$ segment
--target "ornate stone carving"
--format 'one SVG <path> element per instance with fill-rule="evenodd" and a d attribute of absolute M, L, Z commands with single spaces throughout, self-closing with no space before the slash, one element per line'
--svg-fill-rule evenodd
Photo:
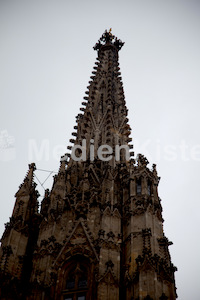
<path fill-rule="evenodd" d="M 95 45 L 93 48 L 95 49 L 93 50 L 100 50 L 103 45 L 114 45 L 118 51 L 119 50 L 120 50 L 124 44 L 123 42 L 112 34 L 110 30 L 109 33 L 106 29 L 104 33 L 99 40 Z"/>
<path fill-rule="evenodd" d="M 113 269 L 114 265 L 112 261 L 113 260 L 110 260 L 106 262 L 106 266 L 108 270 L 109 268 L 112 269 Z"/>
<path fill-rule="evenodd" d="M 117 146 L 126 146 L 132 150 L 130 133 L 131 129 L 128 123 L 127 111 L 118 60 L 118 52 L 122 47 L 124 43 L 115 37 L 111 32 L 106 30 L 94 48 L 98 53 L 98 58 L 83 103 L 82 113 L 76 116 L 77 125 L 71 141 L 77 146 L 81 146 L 84 138 L 86 142 L 86 159 L 74 161 L 69 153 L 62 157 L 58 174 L 54 176 L 53 186 L 51 191 L 46 190 L 41 206 L 41 210 L 38 214 L 38 207 L 36 186 L 33 181 L 34 164 L 30 165 L 26 176 L 16 195 L 16 202 L 12 217 L 6 227 L 0 252 L 0 271 L 4 270 L 5 277 L 0 277 L 0 282 L 7 284 L 7 292 L 12 286 L 14 294 L 10 298 L 29 299 L 23 289 L 29 284 L 31 298 L 60 299 L 66 294 L 66 276 L 70 261 L 83 259 L 91 266 L 90 275 L 93 280 L 88 288 L 87 299 L 108 299 L 110 294 L 114 299 L 137 298 L 140 292 L 156 299 L 160 298 L 162 291 L 169 298 L 175 300 L 174 273 L 176 269 L 171 263 L 168 248 L 170 243 L 162 234 L 162 208 L 157 189 L 159 181 L 155 164 L 151 170 L 147 167 L 148 161 L 143 155 L 139 154 L 136 161 L 127 159 L 124 149 L 120 150 L 119 160 L 115 160 Z M 113 151 L 111 161 L 104 161 L 98 157 L 98 150 L 100 146 L 105 144 L 110 146 Z M 11 279 L 19 275 L 21 271 L 31 275 L 20 282 L 21 288 L 15 294 Z M 148 274 L 144 292 L 142 289 L 143 273 Z M 80 159 L 81 150 L 76 152 Z M 8 299 L 2 296 L 0 286 L 0 298 Z M 73 146 L 67 146 L 70 151 Z M 92 150 L 94 155 L 91 160 Z M 158 280 L 154 281 L 155 275 Z"/>

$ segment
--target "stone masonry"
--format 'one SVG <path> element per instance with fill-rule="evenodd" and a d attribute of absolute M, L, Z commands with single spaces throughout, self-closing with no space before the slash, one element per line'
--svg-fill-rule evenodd
<path fill-rule="evenodd" d="M 55 177 L 52 189 L 46 191 L 39 211 L 38 194 L 34 180 L 34 171 L 36 167 L 34 163 L 30 165 L 26 176 L 16 195 L 16 201 L 10 221 L 6 224 L 4 233 L 1 240 L 0 257 L 0 299 L 5 300 L 13 299 L 42 300 L 55 299 L 70 300 L 126 300 L 141 299 L 170 300 L 177 299 L 174 276 L 176 269 L 171 261 L 168 246 L 172 244 L 166 237 L 163 231 L 163 224 L 161 200 L 157 190 L 159 182 L 155 163 L 150 170 L 147 158 L 140 154 L 134 159 L 130 135 L 131 129 L 128 123 L 127 111 L 118 59 L 118 54 L 124 43 L 106 30 L 94 48 L 98 55 L 81 111 L 76 118 L 77 124 L 71 140 L 72 146 L 68 146 L 69 152 L 62 157 L 58 173 Z M 111 151 L 104 152 L 101 158 L 99 150 L 102 145 L 107 145 Z M 82 157 L 83 140 L 85 140 L 85 158 Z M 74 152 L 77 160 L 72 159 L 73 145 L 77 146 Z M 127 148 L 131 157 L 127 159 Z M 117 160 L 117 150 L 121 150 Z"/>

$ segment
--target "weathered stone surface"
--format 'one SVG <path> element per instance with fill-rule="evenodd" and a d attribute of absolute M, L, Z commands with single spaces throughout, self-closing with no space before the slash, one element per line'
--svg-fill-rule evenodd
<path fill-rule="evenodd" d="M 5 229 L 0 250 L 0 299 L 77 299 L 78 295 L 90 300 L 175 299 L 176 295 L 174 273 L 176 269 L 171 262 L 168 246 L 172 243 L 164 236 L 161 202 L 157 190 L 159 182 L 155 164 L 151 171 L 148 167 L 148 161 L 143 155 L 139 155 L 136 161 L 127 159 L 125 151 L 121 149 L 120 156 L 116 160 L 116 146 L 124 145 L 132 149 L 130 134 L 131 129 L 128 123 L 124 94 L 119 69 L 118 52 L 124 44 L 110 33 L 106 31 L 94 48 L 98 51 L 98 57 L 91 81 L 81 110 L 83 114 L 78 113 L 73 142 L 77 145 L 82 145 L 82 140 L 86 139 L 86 160 L 75 161 L 71 158 L 67 161 L 71 154 L 62 157 L 59 172 L 54 178 L 54 183 L 51 191 L 47 190 L 38 213 L 37 194 L 33 180 L 34 164 L 30 165 L 28 173 L 23 183 L 16 194 L 16 201 L 12 216 Z M 98 149 L 102 145 L 109 145 L 114 153 L 112 159 L 105 161 L 99 158 Z M 81 153 L 77 150 L 76 155 L 80 157 Z"/>

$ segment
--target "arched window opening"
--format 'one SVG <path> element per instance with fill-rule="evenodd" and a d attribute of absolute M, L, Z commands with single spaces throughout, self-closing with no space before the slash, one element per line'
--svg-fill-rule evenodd
<path fill-rule="evenodd" d="M 88 288 L 88 275 L 87 268 L 78 261 L 74 264 L 72 264 L 70 270 L 69 270 L 66 282 L 66 289 L 63 291 L 64 295 L 64 300 L 86 300 L 86 296 Z"/>
<path fill-rule="evenodd" d="M 137 195 L 141 195 L 142 187 L 141 182 L 141 178 L 139 179 L 137 179 L 136 184 L 136 191 Z"/>
<path fill-rule="evenodd" d="M 148 180 L 147 189 L 147 190 L 149 197 L 152 193 L 152 185 L 150 180 Z"/>
<path fill-rule="evenodd" d="M 75 287 L 75 278 L 74 274 L 69 274 L 71 275 L 68 279 L 66 284 L 66 288 L 69 289 L 74 289 Z"/>

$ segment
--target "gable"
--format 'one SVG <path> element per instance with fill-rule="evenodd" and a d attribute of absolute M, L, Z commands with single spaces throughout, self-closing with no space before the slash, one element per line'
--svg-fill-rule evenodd
<path fill-rule="evenodd" d="M 55 261 L 54 266 L 55 267 L 61 266 L 66 260 L 72 256 L 77 255 L 82 255 L 98 261 L 98 256 L 92 242 L 92 240 L 90 236 L 88 228 L 86 226 L 83 221 L 78 221 L 75 226 L 63 247 L 62 248 Z"/>

